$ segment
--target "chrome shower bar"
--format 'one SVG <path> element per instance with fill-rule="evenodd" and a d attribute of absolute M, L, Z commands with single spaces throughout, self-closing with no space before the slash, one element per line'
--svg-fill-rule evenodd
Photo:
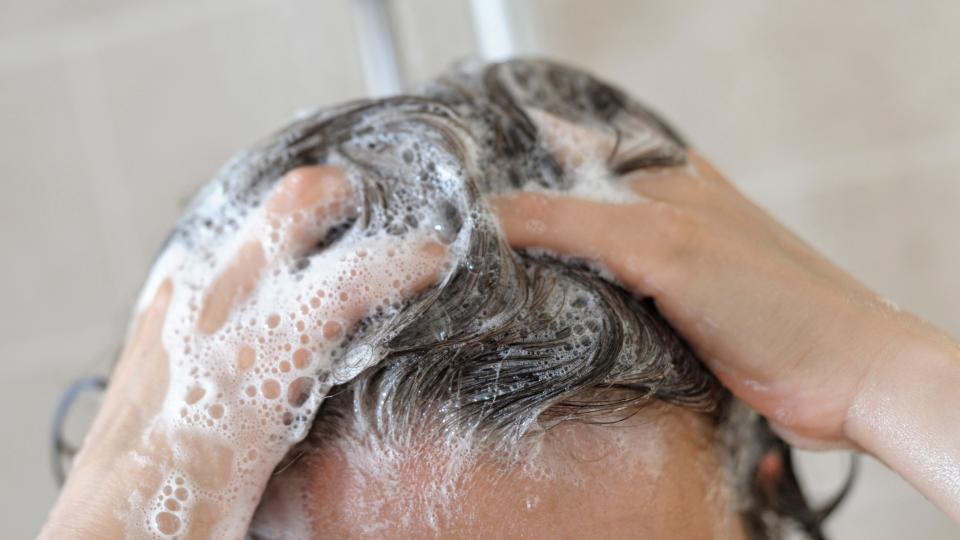
<path fill-rule="evenodd" d="M 391 4 L 391 0 L 353 0 L 359 38 L 359 44 L 368 94 L 372 97 L 380 97 L 401 92 L 405 84 L 400 46 L 397 39 L 395 22 L 391 9 L 404 8 L 404 4 Z M 515 45 L 511 31 L 511 18 L 508 0 L 457 0 L 469 2 L 472 26 L 476 38 L 478 55 L 485 60 L 492 61 L 501 60 L 515 54 Z M 443 65 L 456 59 L 443 58 Z"/>
<path fill-rule="evenodd" d="M 400 93 L 404 86 L 399 59 L 397 42 L 388 0 L 354 0 L 359 39 L 359 43 L 366 83 L 369 96 L 378 97 Z"/>
<path fill-rule="evenodd" d="M 493 61 L 498 61 L 512 56 L 515 51 L 515 46 L 511 32 L 510 14 L 507 0 L 470 0 L 470 4 L 473 21 L 473 26 L 480 55 L 484 60 Z"/>

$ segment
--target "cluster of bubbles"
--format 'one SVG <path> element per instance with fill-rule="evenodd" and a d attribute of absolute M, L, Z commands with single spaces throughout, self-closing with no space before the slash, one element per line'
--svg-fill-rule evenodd
<path fill-rule="evenodd" d="M 165 492 L 184 493 L 187 487 L 166 485 L 152 500 L 150 530 L 163 537 L 175 536 L 189 525 L 191 505 L 207 501 L 221 507 L 253 504 L 240 496 L 252 490 L 246 483 L 263 481 L 289 448 L 303 438 L 322 399 L 331 385 L 345 381 L 377 360 L 371 348 L 345 346 L 356 333 L 375 327 L 369 322 L 395 316 L 417 282 L 428 276 L 442 276 L 451 266 L 436 262 L 446 258 L 425 253 L 425 246 L 436 245 L 454 261 L 468 235 L 454 203 L 459 186 L 453 171 L 441 172 L 433 162 L 434 181 L 391 194 L 391 207 L 346 208 L 331 222 L 329 208 L 277 217 L 263 210 L 275 189 L 275 182 L 247 186 L 225 198 L 235 177 L 223 176 L 200 195 L 154 267 L 140 303 L 145 306 L 165 279 L 173 285 L 162 336 L 170 366 L 169 390 L 156 425 L 165 430 L 175 458 L 166 473 L 196 486 L 185 500 Z M 191 445 L 221 449 L 224 477 L 201 488 L 182 463 L 191 460 Z M 224 319 L 212 325 L 204 319 L 206 303 L 224 300 L 211 298 L 211 291 L 225 292 L 236 295 Z M 363 172 L 345 160 L 340 165 L 354 193 L 364 193 Z M 415 145 L 400 152 L 401 160 L 429 159 L 430 150 Z M 367 148 L 396 144 L 389 136 L 366 137 Z M 290 249 L 298 234 L 310 239 L 305 249 Z M 374 222 L 365 227 L 355 225 L 357 214 Z M 221 288 L 217 282 L 223 279 L 239 281 Z"/>
<path fill-rule="evenodd" d="M 180 513 L 185 505 L 189 504 L 190 492 L 183 477 L 176 476 L 164 483 L 157 498 L 157 502 L 154 506 L 152 523 L 158 532 L 164 535 L 172 536 L 180 532 L 183 526 L 183 520 Z"/>

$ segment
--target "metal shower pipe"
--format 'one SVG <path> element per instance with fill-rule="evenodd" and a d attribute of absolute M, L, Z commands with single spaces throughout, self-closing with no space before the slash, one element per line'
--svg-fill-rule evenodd
<path fill-rule="evenodd" d="M 396 24 L 390 9 L 399 7 L 391 4 L 390 0 L 355 0 L 354 4 L 360 44 L 360 50 L 368 93 L 372 98 L 399 93 L 404 89 L 405 83 L 396 32 Z M 479 56 L 485 60 L 497 62 L 514 54 L 515 46 L 511 30 L 511 21 L 508 0 L 469 0 L 472 23 Z"/>

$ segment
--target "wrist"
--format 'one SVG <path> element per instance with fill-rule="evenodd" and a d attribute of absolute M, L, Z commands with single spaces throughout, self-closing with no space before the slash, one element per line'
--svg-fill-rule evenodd
<path fill-rule="evenodd" d="M 853 394 L 844 425 L 844 434 L 853 444 L 870 453 L 874 453 L 872 448 L 889 437 L 892 427 L 886 421 L 908 412 L 920 412 L 920 404 L 929 401 L 934 402 L 941 397 L 950 398 L 940 404 L 945 405 L 953 400 L 960 377 L 960 347 L 949 338 L 937 330 L 922 323 L 915 323 L 900 331 L 897 338 L 886 338 L 886 344 L 880 347 L 868 361 L 869 365 Z"/>
<path fill-rule="evenodd" d="M 874 365 L 851 406 L 845 424 L 846 437 L 856 446 L 877 458 L 903 477 L 942 509 L 956 519 L 960 519 L 960 400 L 956 389 L 960 387 L 960 350 L 950 338 L 924 325 L 916 325 L 909 337 L 891 346 L 889 355 L 881 359 Z"/>

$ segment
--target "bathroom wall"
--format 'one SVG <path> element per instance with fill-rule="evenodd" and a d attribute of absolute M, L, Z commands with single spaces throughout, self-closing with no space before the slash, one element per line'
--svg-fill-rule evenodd
<path fill-rule="evenodd" d="M 18 538 L 34 535 L 56 493 L 46 456 L 49 419 L 58 396 L 73 377 L 106 370 L 120 345 L 131 301 L 157 248 L 188 196 L 234 152 L 286 121 L 295 111 L 360 96 L 364 89 L 352 0 L 0 0 L 0 242 L 4 263 L 0 275 L 0 425 L 4 441 L 2 475 L 9 487 L 0 497 L 5 537 Z M 585 67 L 620 84 L 667 115 L 743 189 L 820 249 L 890 299 L 960 336 L 960 251 L 953 236 L 960 228 L 960 152 L 960 64 L 953 57 L 960 48 L 959 3 L 933 0 L 894 3 L 782 1 L 691 2 L 526 0 L 511 2 L 514 43 L 521 52 L 547 55 Z M 831 527 L 836 537 L 854 539 L 957 538 L 960 530 L 884 468 L 867 459 L 860 484 Z M 475 50 L 466 0 L 397 0 L 393 6 L 404 71 L 411 81 L 426 79 L 450 60 Z M 802 464 L 816 494 L 826 495 L 844 470 L 844 456 L 804 456 Z"/>

